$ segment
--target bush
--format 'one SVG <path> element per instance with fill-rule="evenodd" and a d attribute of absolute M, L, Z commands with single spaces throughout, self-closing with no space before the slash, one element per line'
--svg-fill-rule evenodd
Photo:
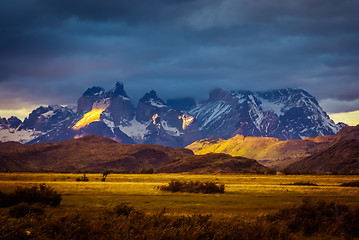
<path fill-rule="evenodd" d="M 352 187 L 359 187 L 359 180 L 357 181 L 353 181 L 345 183 L 343 183 L 339 186 Z"/>
<path fill-rule="evenodd" d="M 355 211 L 347 206 L 334 203 L 328 203 L 320 201 L 316 202 L 306 199 L 299 204 L 282 210 L 277 213 L 251 221 L 243 221 L 238 218 L 220 219 L 207 215 L 198 214 L 185 216 L 167 215 L 164 210 L 154 214 L 149 214 L 136 210 L 133 206 L 123 203 L 108 211 L 98 216 L 88 217 L 80 215 L 67 215 L 59 219 L 40 214 L 35 217 L 31 213 L 31 206 L 25 205 L 14 210 L 13 216 L 5 215 L 0 216 L 0 239 L 90 239 L 149 239 L 199 239 L 235 240 L 250 239 L 256 240 L 263 239 L 308 239 L 314 239 L 318 236 L 322 239 L 354 239 L 359 237 L 359 210 Z"/>
<path fill-rule="evenodd" d="M 44 184 L 40 184 L 39 186 L 28 187 L 22 188 L 24 187 L 17 187 L 13 193 L 7 194 L 0 192 L 0 207 L 7 207 L 11 206 L 16 205 L 21 202 L 30 204 L 39 203 L 45 205 L 54 206 L 58 206 L 62 200 L 61 194 L 58 194 L 53 188 L 49 187 Z"/>
<path fill-rule="evenodd" d="M 354 210 L 345 205 L 337 204 L 333 202 L 328 203 L 321 201 L 315 202 L 305 198 L 299 205 L 281 210 L 279 213 L 268 217 L 269 220 L 275 222 L 280 222 L 286 225 L 292 233 L 302 232 L 306 235 L 312 235 L 316 233 L 327 233 L 335 235 L 343 235 L 348 237 L 359 236 L 359 210 Z"/>
<path fill-rule="evenodd" d="M 89 181 L 89 180 L 84 172 L 83 177 L 80 177 L 75 180 L 78 181 L 87 181 L 85 182 Z"/>
<path fill-rule="evenodd" d="M 160 186 L 159 189 L 163 191 L 179 192 L 200 193 L 208 194 L 211 193 L 224 193 L 225 186 L 222 184 L 217 184 L 213 182 L 206 182 L 202 183 L 198 181 L 194 182 L 192 181 L 188 182 L 184 181 L 172 180 L 168 185 Z"/>
<path fill-rule="evenodd" d="M 203 215 L 179 216 L 165 215 L 164 210 L 154 214 L 148 214 L 132 209 L 127 216 L 123 215 L 108 214 L 109 212 L 96 217 L 90 218 L 79 215 L 69 215 L 59 219 L 52 219 L 45 216 L 37 218 L 32 218 L 28 215 L 21 219 L 16 219 L 5 216 L 0 216 L 0 239 L 76 239 L 145 239 L 149 240 L 172 239 L 196 240 L 209 239 L 225 240 L 264 239 L 293 239 L 291 235 L 286 228 L 277 224 L 261 221 L 257 221 L 253 223 L 236 220 L 219 220 L 214 218 L 210 215 Z"/>
<path fill-rule="evenodd" d="M 9 215 L 12 217 L 17 218 L 21 218 L 27 215 L 27 214 L 42 215 L 44 214 L 44 210 L 43 207 L 34 205 L 30 205 L 26 203 L 19 203 L 18 205 L 14 206 L 9 209 Z"/>
<path fill-rule="evenodd" d="M 151 168 L 149 169 L 142 169 L 140 173 L 141 174 L 153 174 L 154 172 L 155 171 Z"/>
<path fill-rule="evenodd" d="M 307 182 L 301 181 L 300 182 L 296 182 L 292 184 L 288 184 L 291 185 L 306 186 L 319 186 L 316 184 L 311 182 Z"/>
<path fill-rule="evenodd" d="M 130 214 L 134 209 L 135 208 L 131 205 L 126 204 L 128 203 L 123 203 L 121 204 L 120 204 L 115 207 L 113 212 L 118 216 L 124 215 L 125 216 L 131 215 Z"/>

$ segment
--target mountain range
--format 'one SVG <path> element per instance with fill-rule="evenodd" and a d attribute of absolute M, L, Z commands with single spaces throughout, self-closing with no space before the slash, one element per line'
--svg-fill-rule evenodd
<path fill-rule="evenodd" d="M 157 93 L 153 90 L 145 94 L 135 106 L 125 91 L 122 83 L 117 82 L 115 87 L 111 91 L 106 91 L 101 87 L 92 87 L 87 89 L 78 100 L 77 106 L 42 106 L 32 111 L 23 122 L 16 117 L 12 117 L 8 119 L 0 118 L 0 142 L 13 141 L 29 144 L 52 142 L 59 142 L 76 138 L 91 134 L 108 137 L 118 142 L 129 144 L 156 144 L 174 147 L 183 147 L 203 138 L 217 138 L 228 139 L 238 135 L 276 138 L 280 140 L 297 139 L 335 134 L 345 125 L 334 123 L 320 106 L 314 97 L 302 89 L 285 89 L 262 92 L 238 91 L 231 92 L 220 89 L 211 91 L 207 100 L 198 102 L 192 98 L 170 99 L 166 102 L 157 96 Z"/>

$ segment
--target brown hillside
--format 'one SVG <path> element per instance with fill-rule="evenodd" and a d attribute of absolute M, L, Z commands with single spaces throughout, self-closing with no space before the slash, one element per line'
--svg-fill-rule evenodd
<path fill-rule="evenodd" d="M 13 142 L 0 143 L 0 171 L 26 171 L 41 172 L 45 171 L 58 172 L 67 172 L 90 171 L 101 172 L 108 169 L 121 172 L 138 172 L 144 169 L 153 169 L 155 170 L 163 168 L 168 164 L 178 163 L 183 159 L 190 157 L 196 158 L 191 150 L 183 148 L 174 148 L 157 145 L 139 144 L 125 144 L 119 143 L 108 138 L 93 135 L 89 135 L 84 137 L 65 141 L 58 143 L 44 143 L 32 145 L 24 145 Z M 212 168 L 216 168 L 215 164 L 212 164 Z"/>
<path fill-rule="evenodd" d="M 69 140 L 58 143 L 44 143 L 32 145 L 27 145 L 3 143 L 0 144 L 0 171 L 50 171 L 59 172 L 63 171 L 67 172 L 78 171 L 101 171 L 111 169 L 118 171 L 139 171 L 143 169 L 156 168 L 171 160 L 189 155 L 193 155 L 192 151 L 184 148 L 173 148 L 156 145 L 133 145 L 118 143 L 108 138 L 93 135 L 89 135 L 78 139 Z"/>
<path fill-rule="evenodd" d="M 206 139 L 198 141 L 186 147 L 186 148 L 190 149 L 196 154 L 219 153 L 225 153 L 234 156 L 240 156 L 255 159 L 262 164 L 273 169 L 282 169 L 288 165 L 305 157 L 309 156 L 313 153 L 313 149 L 320 144 L 310 141 L 295 140 L 281 141 L 275 138 L 261 137 L 245 137 L 241 135 L 238 135 L 228 140 L 222 139 Z"/>
<path fill-rule="evenodd" d="M 254 173 L 269 173 L 272 171 L 260 164 L 254 160 L 242 157 L 233 157 L 227 154 L 215 153 L 208 153 L 210 154 L 200 155 L 187 156 L 179 160 L 165 166 L 159 169 L 158 168 L 158 172 L 166 172 L 177 173 L 181 172 L 202 173 Z"/>
<path fill-rule="evenodd" d="M 359 139 L 352 139 L 350 140 L 344 140 L 337 143 L 322 151 L 292 164 L 287 167 L 286 172 L 291 173 L 339 173 L 349 174 L 347 173 L 358 174 L 359 172 Z"/>
<path fill-rule="evenodd" d="M 262 164 L 273 169 L 282 170 L 291 164 L 314 154 L 318 153 L 339 142 L 350 139 L 359 139 L 359 125 L 355 127 L 346 127 L 341 130 L 335 135 L 325 136 L 321 136 L 313 138 L 308 138 L 301 140 L 291 140 L 281 141 L 275 138 L 263 137 L 246 137 L 239 135 L 227 140 L 225 139 L 213 139 L 215 138 L 206 139 L 195 142 L 185 148 L 191 149 L 196 154 L 219 153 L 225 153 L 234 156 L 240 156 L 255 159 Z"/>

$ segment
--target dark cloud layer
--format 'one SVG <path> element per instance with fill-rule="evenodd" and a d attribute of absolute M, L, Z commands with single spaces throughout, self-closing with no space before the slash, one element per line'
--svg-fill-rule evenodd
<path fill-rule="evenodd" d="M 112 88 L 117 80 L 124 82 L 126 90 L 132 98 L 137 99 L 147 91 L 155 89 L 162 98 L 193 96 L 200 99 L 206 98 L 209 90 L 216 87 L 232 90 L 238 89 L 261 90 L 290 87 L 301 87 L 317 97 L 327 111 L 336 112 L 358 110 L 359 88 L 359 0 L 304 0 L 300 1 L 288 0 L 204 0 L 170 1 L 160 0 L 146 1 L 134 0 L 130 1 L 66 0 L 59 1 L 37 0 L 0 1 L 0 109 L 21 108 L 25 105 L 50 104 L 73 104 L 86 88 L 94 85 Z"/>

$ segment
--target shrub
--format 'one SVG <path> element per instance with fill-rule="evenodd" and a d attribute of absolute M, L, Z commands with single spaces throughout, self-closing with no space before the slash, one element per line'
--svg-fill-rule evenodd
<path fill-rule="evenodd" d="M 83 177 L 80 177 L 75 180 L 77 181 L 89 181 L 89 180 L 84 172 Z"/>
<path fill-rule="evenodd" d="M 47 216 L 32 218 L 28 215 L 21 219 L 11 218 L 7 216 L 0 216 L 0 239 L 89 239 L 146 239 L 150 240 L 161 239 L 180 239 L 189 240 L 196 239 L 200 240 L 205 239 L 229 240 L 260 239 L 293 239 L 286 229 L 276 224 L 259 221 L 252 223 L 244 222 L 239 220 L 235 221 L 227 220 L 218 220 L 209 215 L 173 216 L 166 216 L 163 211 L 155 214 L 147 214 L 133 210 L 126 216 L 107 215 L 89 218 L 79 215 L 69 215 L 59 219 L 48 218 Z"/>
<path fill-rule="evenodd" d="M 316 202 L 306 199 L 299 204 L 289 207 L 266 217 L 260 217 L 252 221 L 244 221 L 238 218 L 221 219 L 207 215 L 200 214 L 180 216 L 165 214 L 165 210 L 150 215 L 137 210 L 129 204 L 122 203 L 100 215 L 88 217 L 80 215 L 68 214 L 59 219 L 42 214 L 35 215 L 30 211 L 33 206 L 25 204 L 18 205 L 12 216 L 5 214 L 0 216 L 0 239 L 82 239 L 146 239 L 150 240 L 161 239 L 181 239 L 190 240 L 194 239 L 239 240 L 249 239 L 253 240 L 308 239 L 341 239 L 357 239 L 359 235 L 359 210 L 354 210 L 345 205 L 320 201 Z M 327 234 L 333 234 L 332 238 Z"/>
<path fill-rule="evenodd" d="M 21 218 L 27 215 L 27 214 L 42 215 L 44 214 L 44 210 L 43 207 L 34 205 L 30 205 L 26 203 L 19 203 L 19 204 L 14 206 L 9 209 L 9 215 L 12 217 L 17 218 Z"/>
<path fill-rule="evenodd" d="M 134 209 L 135 208 L 131 205 L 126 204 L 128 203 L 122 203 L 120 204 L 115 207 L 113 212 L 117 215 L 119 216 L 123 215 L 126 216 L 130 215 L 130 214 Z"/>
<path fill-rule="evenodd" d="M 13 193 L 8 194 L 0 193 L 0 207 L 7 207 L 15 205 L 21 202 L 31 204 L 38 203 L 51 206 L 58 206 L 62 200 L 61 194 L 58 194 L 53 188 L 49 187 L 44 184 L 40 184 L 39 186 L 28 187 L 22 188 L 24 187 L 17 187 Z"/>
<path fill-rule="evenodd" d="M 307 235 L 311 235 L 315 233 L 329 233 L 334 235 L 359 236 L 359 211 L 351 209 L 346 205 L 337 204 L 333 202 L 327 203 L 323 201 L 314 202 L 309 199 L 305 199 L 299 205 L 281 210 L 279 213 L 269 216 L 269 220 L 275 222 L 281 222 L 287 226 L 288 226 L 289 230 L 295 233 L 300 231 Z"/>
<path fill-rule="evenodd" d="M 140 173 L 141 174 L 153 174 L 154 172 L 155 171 L 151 168 L 149 169 L 142 169 Z"/>
<path fill-rule="evenodd" d="M 345 205 L 322 202 L 316 202 L 305 199 L 302 203 L 282 210 L 277 213 L 251 221 L 244 221 L 235 218 L 225 219 L 218 219 L 211 216 L 199 214 L 182 216 L 166 215 L 164 210 L 154 214 L 148 214 L 135 210 L 133 206 L 124 203 L 117 206 L 106 214 L 89 218 L 79 215 L 68 215 L 60 219 L 52 219 L 45 215 L 39 215 L 34 219 L 30 213 L 25 214 L 23 218 L 19 219 L 6 216 L 0 216 L 0 239 L 90 239 L 189 239 L 239 239 L 303 239 L 303 234 L 309 236 L 309 239 L 314 239 L 318 236 L 323 236 L 323 239 L 331 239 L 328 234 L 345 239 L 354 239 L 359 237 L 359 210 L 355 211 Z"/>
<path fill-rule="evenodd" d="M 359 187 L 359 180 L 355 181 L 354 181 L 343 183 L 339 186 L 352 187 Z"/>
<path fill-rule="evenodd" d="M 291 185 L 306 186 L 319 186 L 316 184 L 311 182 L 307 182 L 301 181 L 300 182 L 296 182 L 292 184 L 288 184 Z"/>
<path fill-rule="evenodd" d="M 163 191 L 179 192 L 200 193 L 208 194 L 211 193 L 224 193 L 225 186 L 222 184 L 217 184 L 213 182 L 206 182 L 202 183 L 198 181 L 194 182 L 192 181 L 188 182 L 184 181 L 172 180 L 168 185 L 160 186 L 159 189 Z"/>

